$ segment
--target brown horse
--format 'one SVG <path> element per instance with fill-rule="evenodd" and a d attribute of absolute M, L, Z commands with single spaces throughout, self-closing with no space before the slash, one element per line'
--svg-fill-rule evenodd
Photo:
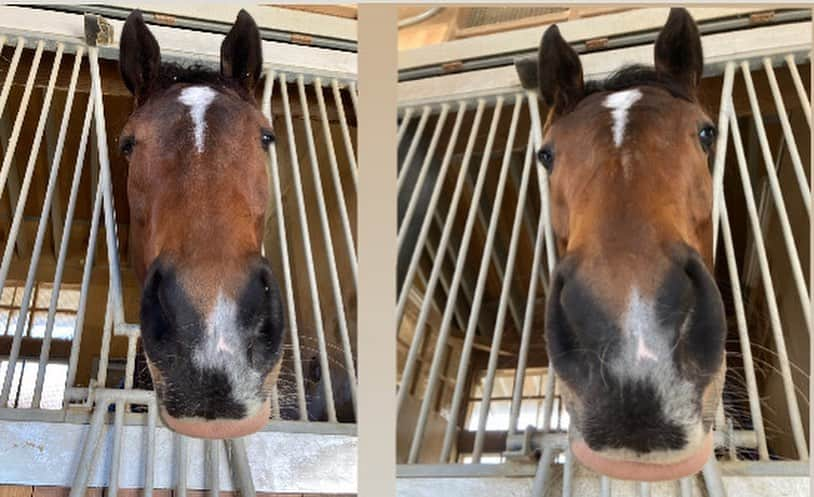
<path fill-rule="evenodd" d="M 538 160 L 550 175 L 551 221 L 561 259 L 554 273 L 547 305 L 545 334 L 551 364 L 563 382 L 565 398 L 572 421 L 570 443 L 576 457 L 587 467 L 616 478 L 659 481 L 686 476 L 699 470 L 712 454 L 712 423 L 724 375 L 725 316 L 721 297 L 712 275 L 712 182 L 709 168 L 716 141 L 716 129 L 697 101 L 696 93 L 704 69 L 699 29 L 685 9 L 673 9 L 655 44 L 655 67 L 627 66 L 604 81 L 584 82 L 580 59 L 553 25 L 542 36 L 537 70 L 539 91 L 550 112 Z"/>
<path fill-rule="evenodd" d="M 284 317 L 278 289 L 267 261 L 260 254 L 269 191 L 266 168 L 268 149 L 274 140 L 269 121 L 261 114 L 253 95 L 263 66 L 259 30 L 250 15 L 242 10 L 221 46 L 220 72 L 197 67 L 186 68 L 161 62 L 159 46 L 137 10 L 127 18 L 120 39 L 120 69 L 124 82 L 135 98 L 135 109 L 121 132 L 120 149 L 129 162 L 127 189 L 131 215 L 130 238 L 133 267 L 143 286 L 140 317 L 143 346 L 166 425 L 183 434 L 211 438 L 232 438 L 257 431 L 269 421 L 271 389 L 275 382 L 281 361 Z"/>

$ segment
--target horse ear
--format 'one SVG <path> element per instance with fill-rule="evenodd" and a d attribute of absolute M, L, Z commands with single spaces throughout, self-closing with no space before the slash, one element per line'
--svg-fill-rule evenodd
<path fill-rule="evenodd" d="M 119 67 L 122 78 L 129 91 L 136 97 L 137 104 L 143 103 L 158 76 L 161 61 L 159 45 L 144 22 L 142 14 L 139 10 L 134 10 L 128 17 L 123 27 L 120 39 Z"/>
<path fill-rule="evenodd" d="M 694 95 L 703 75 L 703 54 L 700 36 L 697 26 L 688 11 L 682 8 L 672 8 L 665 25 L 659 34 L 654 46 L 654 54 L 656 71 L 680 83 L 690 95 Z"/>
<path fill-rule="evenodd" d="M 545 103 L 559 116 L 572 110 L 584 95 L 584 85 L 582 68 L 579 56 L 562 37 L 557 25 L 552 25 L 544 33 L 541 40 L 538 59 L 538 77 L 540 93 Z"/>
<path fill-rule="evenodd" d="M 225 77 L 237 80 L 243 86 L 251 92 L 259 79 L 262 68 L 262 48 L 259 30 L 254 20 L 246 10 L 241 9 L 234 24 L 221 45 L 221 74 Z"/>

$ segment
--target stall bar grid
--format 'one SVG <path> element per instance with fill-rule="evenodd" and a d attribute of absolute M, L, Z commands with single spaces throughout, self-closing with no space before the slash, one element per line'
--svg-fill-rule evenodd
<path fill-rule="evenodd" d="M 556 256 L 548 208 L 548 179 L 544 169 L 536 166 L 534 156 L 543 138 L 537 94 L 520 90 L 514 94 L 499 94 L 402 108 L 397 140 L 406 152 L 399 165 L 399 192 L 411 200 L 399 228 L 399 251 L 407 251 L 409 262 L 400 290 L 397 311 L 398 327 L 403 327 L 409 295 L 418 295 L 418 318 L 409 325 L 412 333 L 400 378 L 398 407 L 401 414 L 424 361 L 420 357 L 426 347 L 431 354 L 416 422 L 405 453 L 407 465 L 418 464 L 422 448 L 426 441 L 429 412 L 437 404 L 452 321 L 474 228 L 496 134 L 507 137 L 488 221 L 480 226 L 485 234 L 473 295 L 466 304 L 471 308 L 453 386 L 452 400 L 444 420 L 446 427 L 438 461 L 442 465 L 460 465 L 452 455 L 461 424 L 462 403 L 469 397 L 467 380 L 487 273 L 495 267 L 493 245 L 512 147 L 523 146 L 524 155 L 505 262 L 501 261 L 501 286 L 494 327 L 490 335 L 489 357 L 480 398 L 480 408 L 472 411 L 478 422 L 470 462 L 482 462 L 487 422 L 508 309 L 518 241 L 531 182 L 532 169 L 536 169 L 540 202 L 527 289 L 509 413 L 509 425 L 504 456 L 529 456 L 529 450 L 541 450 L 531 494 L 539 497 L 550 482 L 555 455 L 563 454 L 562 495 L 571 495 L 574 461 L 564 433 L 557 433 L 552 421 L 555 374 L 545 375 L 542 424 L 523 430 L 518 425 L 531 336 L 535 301 L 546 292 L 546 282 L 555 265 Z M 810 132 L 810 103 L 797 64 L 806 62 L 808 56 L 782 55 L 761 58 L 759 66 L 766 75 L 794 175 L 785 192 L 777 176 L 778 159 L 773 156 L 749 63 L 732 61 L 724 65 L 718 121 L 719 139 L 713 164 L 714 213 L 714 251 L 722 238 L 728 277 L 731 284 L 752 429 L 736 431 L 720 407 L 715 424 L 715 443 L 737 461 L 737 448 L 756 449 L 760 464 L 771 465 L 741 286 L 743 275 L 738 266 L 723 183 L 728 141 L 733 140 L 738 175 L 745 194 L 747 220 L 764 289 L 771 330 L 798 461 L 808 461 L 808 448 L 797 398 L 765 242 L 766 232 L 758 206 L 771 202 L 782 230 L 783 240 L 793 278 L 798 300 L 806 330 L 810 335 L 809 294 L 786 205 L 786 198 L 799 194 L 810 214 L 810 193 L 807 177 L 783 98 L 797 98 Z M 756 194 L 746 156 L 733 101 L 733 85 L 738 69 L 742 75 L 759 144 L 767 186 Z M 430 257 L 429 277 L 421 277 L 422 262 L 431 247 L 428 234 L 433 226 L 440 232 L 433 254 L 446 254 L 453 229 L 461 229 L 459 249 L 451 251 L 453 270 L 445 257 Z M 444 288 L 440 321 L 432 344 L 427 316 L 437 303 L 437 284 L 443 273 L 452 271 L 452 284 Z M 725 496 L 718 462 L 713 456 L 701 472 L 710 496 Z M 433 192 L 426 200 L 420 229 L 410 245 L 403 236 L 416 211 L 414 201 L 422 190 Z M 460 202 L 479 135 L 482 142 L 480 167 L 469 193 L 470 205 Z M 457 178 L 453 177 L 452 156 L 457 147 L 465 114 L 472 120 L 463 152 L 457 156 Z M 782 95 L 775 76 L 778 70 L 788 70 L 796 94 Z M 443 158 L 436 157 L 440 132 L 450 118 L 455 120 L 445 144 Z M 523 142 L 515 137 L 523 105 L 529 109 L 524 118 L 530 132 Z M 439 198 L 444 187 L 454 191 L 439 223 Z M 675 483 L 676 495 L 692 495 L 691 477 Z M 427 167 L 433 160 L 438 173 L 433 185 L 425 184 Z M 611 495 L 612 480 L 601 476 L 600 495 Z M 482 136 L 487 106 L 492 109 L 487 132 Z M 508 127 L 499 127 L 502 114 L 511 113 Z M 433 126 L 429 116 L 436 116 L 431 138 L 422 135 Z M 650 487 L 642 482 L 639 495 L 649 495 Z M 405 180 L 419 163 L 421 168 L 411 181 Z M 426 143 L 423 157 L 415 155 L 420 143 Z M 468 210 L 462 224 L 460 209 Z"/>
<path fill-rule="evenodd" d="M 85 408 L 90 415 L 90 425 L 70 495 L 82 495 L 97 467 L 109 409 L 113 405 L 113 458 L 110 466 L 109 491 L 114 497 L 117 493 L 125 414 L 133 404 L 147 406 L 141 422 L 145 424 L 145 495 L 152 495 L 155 430 L 158 423 L 157 402 L 154 392 L 133 388 L 139 326 L 125 322 L 119 253 L 98 49 L 93 45 L 56 43 L 32 144 L 27 151 L 18 147 L 23 124 L 32 102 L 32 95 L 48 44 L 47 40 L 0 35 L 0 51 L 6 44 L 15 46 L 0 92 L 0 120 L 13 119 L 9 136 L 0 136 L 4 153 L 0 167 L 0 201 L 11 200 L 12 217 L 0 267 L 0 293 L 7 285 L 29 195 L 49 116 L 59 116 L 53 97 L 61 65 L 72 65 L 56 143 L 51 153 L 45 192 L 27 272 L 19 313 L 23 317 L 29 313 L 48 224 L 54 208 L 60 166 L 73 164 L 70 192 L 59 239 L 54 277 L 43 338 L 38 358 L 31 413 L 41 411 L 46 368 L 49 362 L 62 281 L 87 152 L 98 152 L 92 160 L 99 168 L 90 172 L 98 178 L 93 196 L 92 213 L 64 390 L 63 411 Z M 317 210 L 322 237 L 313 241 L 314 245 L 327 247 L 331 286 L 341 338 L 342 356 L 355 412 L 356 372 L 349 327 L 343 295 L 355 292 L 357 263 L 347 199 L 355 198 L 357 170 L 353 132 L 345 108 L 348 104 L 356 115 L 356 82 L 299 74 L 287 74 L 268 67 L 260 106 L 267 117 L 272 118 L 272 93 L 275 83 L 282 96 L 282 113 L 285 123 L 284 135 L 278 131 L 278 140 L 284 138 L 289 143 L 291 172 L 297 196 L 298 233 L 286 229 L 288 209 L 283 205 L 276 147 L 271 147 L 269 166 L 287 306 L 290 346 L 296 378 L 296 402 L 300 422 L 310 424 L 303 374 L 296 309 L 294 305 L 291 262 L 288 255 L 289 236 L 300 236 L 307 249 L 307 265 L 322 371 L 330 371 L 311 242 L 292 115 L 294 97 L 288 95 L 288 82 L 296 85 L 307 145 L 307 159 L 317 199 L 308 198 L 308 206 Z M 75 387 L 81 342 L 99 230 L 104 228 L 109 284 L 97 375 L 86 388 Z M 240 440 L 209 442 L 210 486 L 215 493 L 221 486 L 217 478 L 221 444 L 226 443 L 235 484 L 246 496 L 255 494 L 244 443 Z M 17 319 L 0 395 L 0 416 L 13 408 L 10 397 L 28 320 Z M 127 354 L 123 389 L 106 388 L 112 335 L 127 336 Z M 25 71 L 20 62 L 24 49 L 34 50 L 18 109 L 6 108 L 18 71 Z M 81 74 L 89 77 L 91 84 L 81 126 L 70 121 Z M 175 438 L 179 464 L 175 469 L 178 495 L 186 495 L 187 438 L 179 436 Z M 342 244 L 353 277 L 339 281 L 333 243 Z M 329 423 L 337 423 L 330 374 L 323 375 Z M 338 210 L 342 240 L 333 241 L 327 213 Z M 76 156 L 63 157 L 68 134 L 79 134 Z M 323 184 L 334 189 L 338 205 L 327 205 Z M 343 151 L 333 142 L 331 125 L 339 123 Z M 15 160 L 27 153 L 23 178 L 17 178 Z M 329 167 L 320 166 L 316 147 L 327 149 Z M 276 388 L 273 394 L 273 418 L 280 418 L 280 400 Z M 312 126 L 311 106 L 315 97 L 318 113 Z M 336 107 L 336 115 L 329 119 L 328 105 Z M 343 191 L 343 178 L 350 178 L 348 191 Z M 323 90 L 334 97 L 327 105 Z"/>

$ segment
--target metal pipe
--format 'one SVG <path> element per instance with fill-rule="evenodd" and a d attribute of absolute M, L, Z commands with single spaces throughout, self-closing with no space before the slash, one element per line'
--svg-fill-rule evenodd
<path fill-rule="evenodd" d="M 317 198 L 317 204 L 323 239 L 327 253 L 327 259 L 332 290 L 339 328 L 352 403 L 354 411 L 356 413 L 356 375 L 346 318 L 342 291 L 340 286 L 338 270 L 336 266 L 334 247 L 325 205 L 325 198 L 320 179 L 320 174 L 307 100 L 305 90 L 303 76 L 299 75 L 297 81 L 302 113 L 306 131 L 305 135 L 311 168 L 312 178 Z M 330 377 L 330 369 L 325 369 L 322 373 Z M 318 94 L 322 89 L 317 89 Z"/>
<path fill-rule="evenodd" d="M 499 97 L 494 110 L 484 149 L 476 183 L 467 215 L 463 238 L 460 247 L 454 275 L 453 285 L 461 280 L 464 270 L 475 220 L 477 216 L 478 205 L 482 192 L 489 161 L 502 111 L 504 99 Z M 474 339 L 475 327 L 471 325 L 477 317 L 477 311 L 474 306 L 480 300 L 477 289 L 473 301 L 473 307 L 470 313 L 470 318 L 461 352 L 450 414 L 445 432 L 442 454 L 442 460 L 447 460 L 451 451 L 453 434 L 457 424 L 457 417 L 463 397 L 463 391 Z M 483 101 L 479 101 L 479 106 L 483 104 Z M 485 255 L 488 249 L 484 251 Z"/>
<path fill-rule="evenodd" d="M 542 497 L 545 495 L 546 485 L 550 474 L 553 461 L 554 449 L 550 447 L 547 447 L 543 449 L 535 474 L 532 484 L 531 497 Z"/>
<path fill-rule="evenodd" d="M 337 201 L 341 224 L 343 229 L 345 246 L 348 256 L 348 260 L 352 273 L 354 284 L 358 279 L 358 267 L 354 241 L 348 214 L 347 206 L 339 172 L 339 167 L 336 156 L 336 152 L 331 133 L 324 97 L 322 93 L 322 83 L 319 77 L 314 80 L 314 86 L 318 104 L 323 131 L 323 135 L 328 153 L 332 181 L 337 195 Z M 355 167 L 351 165 L 350 169 L 355 177 Z M 345 122 L 343 117 L 340 122 Z"/>
<path fill-rule="evenodd" d="M 187 497 L 187 480 L 188 458 L 188 438 L 185 436 L 178 433 L 174 433 L 174 437 L 176 441 L 176 456 L 176 480 L 174 493 L 175 497 Z"/>
<path fill-rule="evenodd" d="M 424 129 L 431 113 L 431 106 L 424 106 L 423 111 L 416 128 L 412 136 L 412 139 L 406 155 L 404 159 L 401 163 L 402 165 L 398 172 L 397 181 L 397 191 L 402 191 L 404 181 L 410 168 L 412 161 L 422 137 Z"/>
<path fill-rule="evenodd" d="M 410 461 L 415 461 L 418 456 L 431 403 L 438 385 L 440 377 L 441 362 L 444 354 L 444 350 L 449 334 L 450 327 L 442 324 L 441 329 L 439 330 L 430 370 L 427 386 L 416 425 L 410 451 Z M 448 142 L 447 148 L 428 208 L 427 213 L 433 212 L 437 198 L 447 173 L 447 169 L 456 143 L 466 107 L 466 103 L 460 103 L 458 109 L 451 137 Z M 419 241 L 427 234 L 423 228 L 428 226 L 432 219 L 430 215 L 426 215 L 422 227 L 422 232 L 419 236 Z M 425 298 L 432 299 L 431 292 L 427 291 Z M 447 306 L 454 306 L 454 302 L 448 300 Z"/>
<path fill-rule="evenodd" d="M 95 101 L 93 108 L 96 140 L 96 147 L 98 152 L 100 175 L 99 180 L 102 187 L 104 209 L 105 233 L 110 282 L 109 292 L 112 292 L 114 332 L 125 331 L 124 311 L 121 276 L 119 261 L 118 238 L 113 197 L 106 128 L 106 123 L 104 114 L 103 95 L 98 58 L 98 46 L 88 46 L 88 57 L 92 87 L 91 96 Z"/>
<path fill-rule="evenodd" d="M 204 442 L 206 449 L 206 457 L 208 464 L 207 482 L 209 487 L 209 492 L 212 497 L 220 497 L 220 461 L 222 440 L 209 439 Z"/>
<path fill-rule="evenodd" d="M 431 163 L 433 158 L 451 106 L 445 102 L 442 106 L 442 110 L 435 124 L 435 128 L 430 143 L 419 171 L 419 174 L 413 186 L 405 213 L 398 229 L 397 246 L 400 248 L 410 225 Z"/>
<path fill-rule="evenodd" d="M 722 193 L 720 200 L 721 223 L 725 252 L 729 273 L 736 319 L 743 362 L 752 423 L 757 436 L 759 456 L 761 460 L 768 460 L 769 456 L 757 385 L 749 335 L 748 331 L 736 258 L 725 198 Z"/>
<path fill-rule="evenodd" d="M 708 497 L 726 497 L 727 493 L 724 487 L 723 482 L 718 464 L 713 452 L 708 461 L 704 466 L 702 472 L 707 491 Z"/>
<path fill-rule="evenodd" d="M 59 43 L 54 57 L 49 80 L 30 151 L 24 177 L 4 253 L 2 264 L 0 268 L 0 289 L 3 288 L 9 271 L 15 243 L 23 217 L 25 206 L 32 180 L 49 110 L 51 105 L 53 93 L 65 45 Z M 0 407 L 5 407 L 8 401 L 13 377 L 20 350 L 23 335 L 28 323 L 27 317 L 33 288 L 35 280 L 36 264 L 32 264 L 29 269 L 20 309 L 20 317 L 17 321 L 16 328 L 8 358 L 6 374 L 0 396 Z M 13 151 L 6 151 L 6 163 L 10 165 L 10 156 Z M 15 129 L 12 133 L 12 141 L 16 141 L 13 135 L 15 131 L 20 132 L 15 121 Z M 33 257 L 39 258 L 39 254 L 35 245 Z M 37 53 L 41 55 L 42 51 L 41 41 Z M 2 194 L 2 180 L 0 184 L 0 197 Z M 42 236 L 39 240 L 40 251 L 42 244 Z M 27 86 L 26 90 L 30 95 L 30 90 Z"/>
<path fill-rule="evenodd" d="M 426 291 L 405 365 L 400 380 L 400 384 L 397 396 L 397 412 L 400 412 L 402 406 L 407 397 L 416 365 L 418 353 L 425 330 L 425 326 L 432 300 L 432 292 Z M 475 118 L 459 173 L 450 207 L 438 247 L 437 253 L 443 254 L 448 243 L 463 190 L 463 181 L 469 166 L 477 132 L 483 112 L 483 104 L 479 102 Z M 397 325 L 399 324 L 406 304 L 410 281 L 415 271 L 421 251 L 421 246 L 417 245 L 414 252 L 407 275 L 403 284 L 397 307 Z M 447 299 L 449 303 L 455 302 L 462 272 L 460 267 L 463 261 L 459 258 L 456 264 L 456 269 Z M 434 262 L 430 279 L 426 288 L 434 287 L 433 281 L 437 281 L 439 275 L 442 270 L 443 257 L 437 257 Z M 449 325 L 452 315 L 451 306 L 446 307 L 440 333 L 445 333 L 444 328 Z M 459 254 L 468 252 L 468 236 L 465 241 L 460 245 Z M 496 119 L 493 118 L 493 123 L 489 131 L 493 135 L 496 130 Z M 496 115 L 499 119 L 499 107 Z M 476 191 L 477 196 L 481 193 Z"/>
<path fill-rule="evenodd" d="M 794 84 L 800 103 L 808 124 L 811 128 L 811 106 L 809 100 L 808 92 L 804 86 L 794 58 L 794 54 L 787 54 L 784 59 L 786 62 Z"/>
<path fill-rule="evenodd" d="M 21 37 L 18 37 L 16 47 L 9 64 L 8 71 L 1 90 L 0 91 L 0 118 L 2 118 L 3 113 L 17 69 L 18 65 L 25 43 L 25 39 Z"/>
<path fill-rule="evenodd" d="M 525 376 L 535 307 L 538 276 L 542 257 L 545 219 L 541 212 L 538 221 L 537 232 L 534 247 L 534 252 L 528 289 L 525 313 L 521 335 L 521 342 L 518 354 L 518 360 L 515 375 L 514 386 L 509 418 L 509 433 L 516 433 L 519 429 L 518 422 L 523 393 L 523 386 L 525 382 Z"/>
<path fill-rule="evenodd" d="M 776 79 L 772 64 L 771 58 L 765 57 L 763 60 L 763 66 L 768 79 L 777 112 L 785 138 L 795 174 L 806 209 L 808 215 L 811 211 L 811 191 L 808 186 L 808 182 L 800 154 L 795 141 L 794 136 L 779 86 Z"/>
<path fill-rule="evenodd" d="M 762 280 L 766 293 L 766 297 L 772 331 L 775 340 L 782 381 L 787 399 L 787 406 L 789 410 L 789 417 L 796 448 L 801 460 L 808 460 L 807 444 L 790 369 L 788 356 L 777 304 L 774 286 L 769 269 L 768 258 L 760 228 L 753 192 L 734 107 L 730 100 L 730 125 L 740 173 L 741 183 L 744 191 L 748 216 L 753 234 L 759 262 L 761 267 Z"/>
<path fill-rule="evenodd" d="M 299 170 L 299 159 L 296 152 L 296 144 L 287 86 L 286 73 L 280 73 L 279 78 L 287 133 L 289 140 L 289 146 L 291 165 L 301 236 L 303 240 L 307 274 L 312 304 L 312 312 L 319 346 L 320 366 L 323 372 L 326 407 L 330 422 L 336 422 L 336 416 L 331 376 L 328 360 L 320 302 L 313 261 L 313 256 L 302 188 L 302 182 Z"/>
<path fill-rule="evenodd" d="M 51 170 L 48 182 L 35 241 L 35 246 L 32 255 L 27 280 L 34 280 L 36 273 L 36 269 L 40 256 L 46 230 L 49 208 L 53 200 L 69 121 L 75 95 L 75 90 L 84 49 L 80 46 L 77 50 L 66 99 L 65 107 L 51 166 Z M 50 307 L 38 363 L 37 376 L 32 401 L 32 407 L 36 408 L 40 407 L 45 370 L 47 366 L 53 328 L 53 318 Z M 58 299 L 60 287 L 55 276 L 51 298 L 53 302 Z M 81 171 L 81 165 L 77 164 L 76 169 Z"/>
<path fill-rule="evenodd" d="M 713 253 L 717 252 L 718 229 L 720 221 L 719 212 L 720 197 L 723 193 L 723 180 L 727 147 L 727 143 L 729 135 L 729 115 L 731 112 L 731 96 L 734 78 L 735 66 L 735 62 L 728 62 L 725 68 L 721 93 L 720 107 L 717 126 L 718 134 L 718 141 L 716 145 L 716 152 L 713 167 L 713 202 L 712 211 L 713 233 Z"/>
<path fill-rule="evenodd" d="M 241 497 L 255 497 L 256 494 L 250 466 L 246 450 L 245 442 L 245 438 L 242 437 L 228 440 L 224 440 L 230 457 L 230 463 L 233 473 L 234 486 L 238 490 Z"/>
<path fill-rule="evenodd" d="M 343 102 L 338 81 L 332 78 L 331 83 L 332 91 L 336 108 L 338 113 L 340 126 L 344 143 L 352 179 L 353 179 L 354 193 L 358 190 L 358 166 L 356 160 L 356 152 L 353 145 L 350 134 Z M 349 93 L 352 90 L 348 89 Z"/>
<path fill-rule="evenodd" d="M 276 143 L 269 151 L 269 172 L 272 196 L 274 200 L 274 211 L 277 217 L 278 237 L 282 265 L 284 288 L 287 306 L 287 322 L 291 339 L 293 360 L 294 365 L 299 419 L 303 421 L 308 421 L 307 406 L 305 396 L 303 373 L 297 320 L 296 307 L 294 299 L 290 260 L 288 252 L 286 226 L 280 184 L 280 176 L 277 156 Z M 262 103 L 263 114 L 271 121 L 271 99 L 275 77 L 275 71 L 269 71 L 266 75 Z"/>
<path fill-rule="evenodd" d="M 401 143 L 401 140 L 405 134 L 411 120 L 414 111 L 414 107 L 408 107 L 405 111 L 401 119 L 397 132 L 397 145 Z"/>
<path fill-rule="evenodd" d="M 508 258 L 503 286 L 500 297 L 498 311 L 492 335 L 492 340 L 487 369 L 487 375 L 484 380 L 479 413 L 478 428 L 475 438 L 473 453 L 473 462 L 479 462 L 482 452 L 488 415 L 491 405 L 491 398 L 503 335 L 507 303 L 515 259 L 517 238 L 522 218 L 520 211 L 516 209 L 512 234 L 512 244 Z M 507 180 L 512 148 L 515 138 L 520 112 L 523 102 L 523 95 L 519 94 L 515 96 L 514 108 L 509 129 L 493 207 L 490 218 L 488 231 L 480 268 L 469 326 L 473 326 L 481 305 L 489 268 L 489 259 L 500 218 L 500 213 Z"/>

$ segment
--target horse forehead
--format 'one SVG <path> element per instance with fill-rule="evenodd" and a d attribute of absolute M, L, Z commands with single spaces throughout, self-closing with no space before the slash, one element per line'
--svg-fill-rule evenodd
<path fill-rule="evenodd" d="M 198 153 L 202 153 L 205 147 L 205 136 L 208 125 L 207 126 L 206 114 L 207 110 L 218 96 L 218 92 L 208 86 L 189 86 L 184 88 L 179 92 L 178 101 L 188 108 L 189 115 L 193 124 L 193 133 L 196 149 Z"/>
<path fill-rule="evenodd" d="M 626 129 L 629 119 L 630 110 L 636 103 L 642 99 L 643 93 L 637 88 L 633 88 L 611 93 L 602 101 L 602 106 L 609 109 L 612 119 L 612 125 L 613 141 L 616 148 L 620 148 L 623 143 Z"/>

